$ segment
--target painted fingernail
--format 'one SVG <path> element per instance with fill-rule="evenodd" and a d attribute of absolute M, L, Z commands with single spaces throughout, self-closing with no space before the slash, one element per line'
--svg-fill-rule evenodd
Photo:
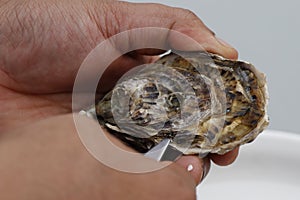
<path fill-rule="evenodd" d="M 221 44 L 226 47 L 233 48 L 233 46 L 232 46 L 222 39 L 217 37 L 216 38 L 220 44 Z"/>

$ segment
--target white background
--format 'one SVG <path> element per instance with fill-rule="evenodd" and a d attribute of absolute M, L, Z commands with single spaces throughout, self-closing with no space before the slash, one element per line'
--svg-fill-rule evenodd
<path fill-rule="evenodd" d="M 300 170 L 299 172 L 300 162 L 299 156 L 300 150 L 300 135 L 285 132 L 275 131 L 266 131 L 256 140 L 250 145 L 246 145 L 241 148 L 241 152 L 237 159 L 232 165 L 225 167 L 213 166 L 210 172 L 202 184 L 197 189 L 199 200 L 286 200 L 300 200 Z"/>
<path fill-rule="evenodd" d="M 129 0 L 132 2 L 153 2 L 190 9 L 202 19 L 218 36 L 234 46 L 239 51 L 240 59 L 249 61 L 262 71 L 267 74 L 270 97 L 269 112 L 271 124 L 269 128 L 296 132 L 300 133 L 300 121 L 298 116 L 300 113 L 300 68 L 299 64 L 300 54 L 300 11 L 300 0 L 287 0 L 283 1 L 265 0 L 167 0 L 163 1 L 153 0 Z"/>

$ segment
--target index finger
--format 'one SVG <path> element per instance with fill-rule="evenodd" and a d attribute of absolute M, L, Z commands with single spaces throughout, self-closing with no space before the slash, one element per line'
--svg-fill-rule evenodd
<path fill-rule="evenodd" d="M 150 34 L 145 37 L 140 39 L 135 36 L 129 36 L 129 41 L 140 43 L 146 43 L 145 39 L 153 42 L 162 44 L 164 43 L 171 48 L 184 51 L 204 50 L 221 55 L 228 58 L 236 59 L 238 55 L 237 51 L 231 46 L 219 39 L 215 37 L 215 33 L 210 30 L 199 18 L 198 16 L 189 10 L 171 7 L 160 4 L 135 4 L 127 3 L 122 6 L 126 6 L 126 10 L 121 9 L 119 14 L 122 16 L 127 16 L 128 24 L 126 28 L 127 30 L 146 27 L 159 27 L 175 31 L 164 34 L 159 33 L 155 34 Z M 176 32 L 187 36 L 192 39 L 191 42 L 178 36 Z M 128 16 L 128 13 L 135 13 L 135 16 Z M 153 50 L 147 50 L 142 53 L 148 53 Z M 147 20 L 139 20 L 145 18 L 146 16 Z M 199 44 L 201 45 L 201 49 L 199 49 Z M 198 44 L 193 44 L 194 41 Z"/>

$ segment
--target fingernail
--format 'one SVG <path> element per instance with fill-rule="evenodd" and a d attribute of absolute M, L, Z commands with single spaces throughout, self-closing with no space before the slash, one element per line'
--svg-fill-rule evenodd
<path fill-rule="evenodd" d="M 222 39 L 217 37 L 216 36 L 217 41 L 221 44 L 226 47 L 233 48 L 233 46 L 232 46 Z"/>

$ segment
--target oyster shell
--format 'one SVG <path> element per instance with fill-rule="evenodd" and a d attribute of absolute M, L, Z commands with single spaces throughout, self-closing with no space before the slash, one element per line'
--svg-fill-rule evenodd
<path fill-rule="evenodd" d="M 253 141 L 256 137 L 268 124 L 268 119 L 266 109 L 268 97 L 265 75 L 257 70 L 254 66 L 246 62 L 230 60 L 217 55 L 204 52 L 178 52 L 164 56 L 156 62 L 124 77 L 103 99 L 96 103 L 96 112 L 99 122 L 113 134 L 140 152 L 146 152 L 165 138 L 172 138 L 171 145 L 184 154 L 201 154 L 214 153 L 223 154 L 240 145 Z"/>

